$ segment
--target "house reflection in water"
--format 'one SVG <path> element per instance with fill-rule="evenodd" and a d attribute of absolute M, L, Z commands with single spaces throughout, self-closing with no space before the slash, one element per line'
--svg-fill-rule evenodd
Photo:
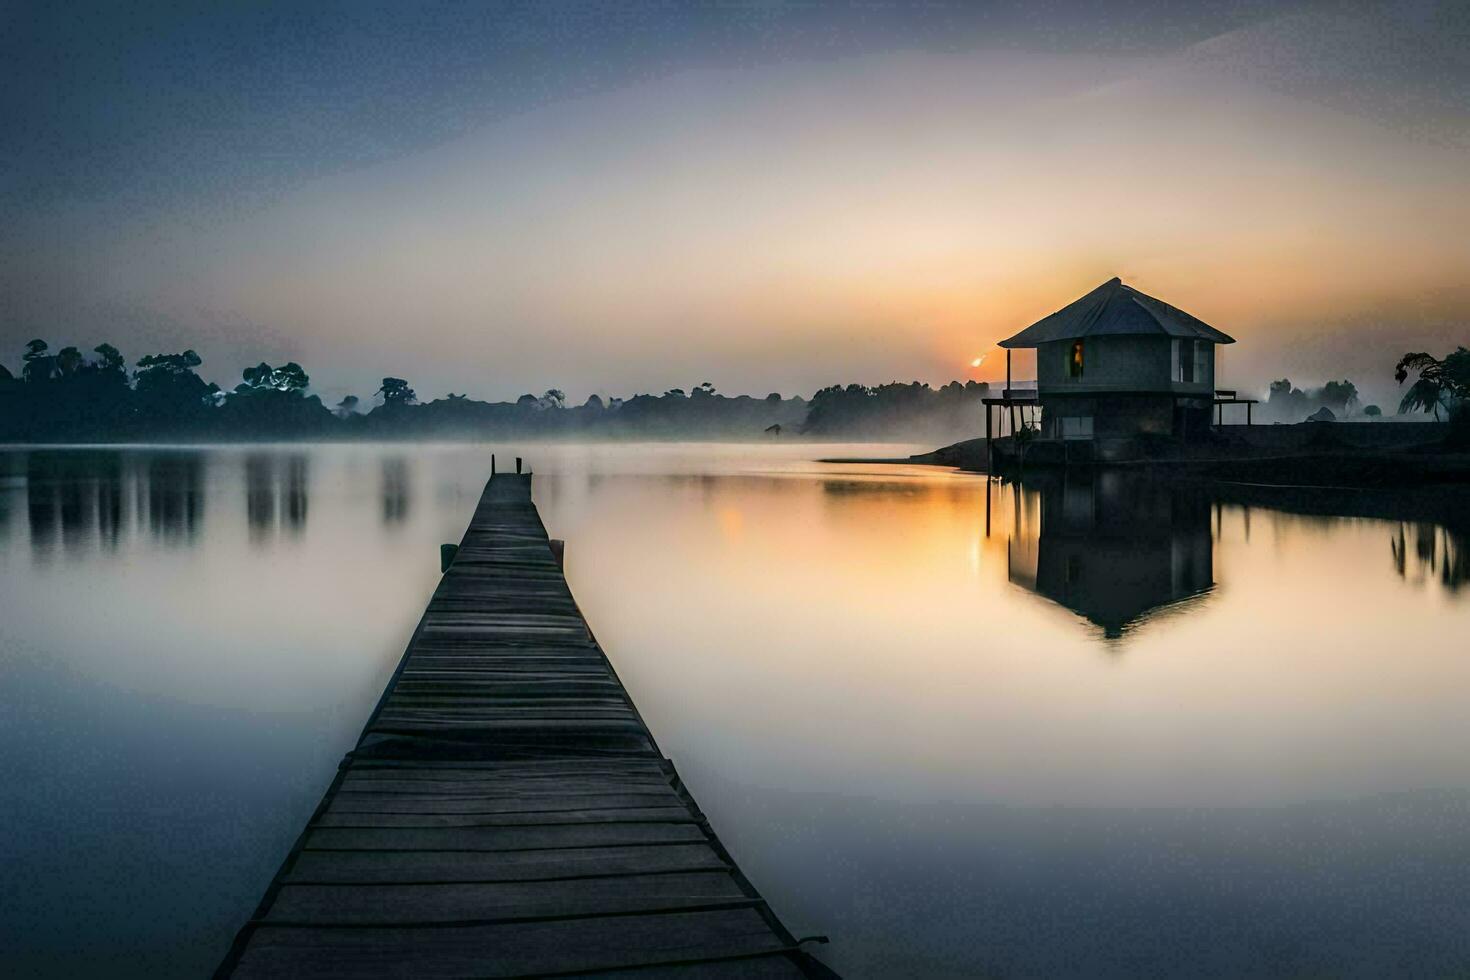
<path fill-rule="evenodd" d="M 1101 627 L 1106 637 L 1114 639 L 1158 610 L 1207 594 L 1214 586 L 1210 501 L 1197 490 L 1147 480 L 1136 475 L 1112 472 L 1079 475 L 1048 473 L 1011 488 L 1015 494 L 1014 523 L 1008 546 L 1008 577 L 1011 582 L 1061 604 Z"/>

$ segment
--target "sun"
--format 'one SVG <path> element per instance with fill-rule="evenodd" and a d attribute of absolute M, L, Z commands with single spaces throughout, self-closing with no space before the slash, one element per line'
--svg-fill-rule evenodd
<path fill-rule="evenodd" d="M 974 358 L 970 363 L 971 368 L 977 368 L 981 366 L 986 357 L 982 356 Z"/>

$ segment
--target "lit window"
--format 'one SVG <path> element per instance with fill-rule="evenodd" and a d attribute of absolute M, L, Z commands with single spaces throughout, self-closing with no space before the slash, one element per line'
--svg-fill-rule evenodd
<path fill-rule="evenodd" d="M 1081 378 L 1083 375 L 1084 357 L 1082 340 L 1073 340 L 1068 361 L 1068 373 L 1070 378 Z"/>

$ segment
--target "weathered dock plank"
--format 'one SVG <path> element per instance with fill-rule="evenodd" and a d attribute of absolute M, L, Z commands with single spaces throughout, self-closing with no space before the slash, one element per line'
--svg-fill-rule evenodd
<path fill-rule="evenodd" d="M 220 967 L 217 976 L 483 976 L 778 977 L 833 976 L 804 952 L 735 865 L 650 733 L 576 605 L 531 498 L 530 476 L 493 476 L 392 680 L 307 826 Z"/>

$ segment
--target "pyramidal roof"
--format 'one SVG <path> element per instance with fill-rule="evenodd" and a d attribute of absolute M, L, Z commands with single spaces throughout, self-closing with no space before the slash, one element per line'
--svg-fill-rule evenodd
<path fill-rule="evenodd" d="M 1181 338 L 1197 338 L 1220 344 L 1234 343 L 1233 338 L 1187 313 L 1124 284 L 1116 276 L 1070 304 L 1040 320 L 998 345 L 1003 348 L 1031 348 L 1047 342 L 1105 335 L 1159 335 Z"/>

